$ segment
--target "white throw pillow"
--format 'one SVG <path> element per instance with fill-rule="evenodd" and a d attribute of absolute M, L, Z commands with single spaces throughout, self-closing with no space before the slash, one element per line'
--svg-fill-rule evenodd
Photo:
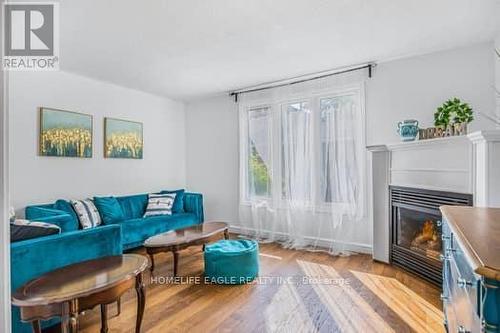
<path fill-rule="evenodd" d="M 175 193 L 169 193 L 167 194 L 149 194 L 148 203 L 144 217 L 152 216 L 165 215 L 172 215 L 172 209 L 173 205 L 176 195 Z"/>

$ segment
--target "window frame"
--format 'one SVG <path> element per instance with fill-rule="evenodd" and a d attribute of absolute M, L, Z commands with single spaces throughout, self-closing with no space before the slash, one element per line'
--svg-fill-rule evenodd
<path fill-rule="evenodd" d="M 243 189 L 240 200 L 248 204 L 254 201 L 272 201 L 274 189 L 273 164 L 273 158 L 274 154 L 273 149 L 274 134 L 273 105 L 268 103 L 265 104 L 251 105 L 246 106 L 242 119 L 239 120 L 243 122 L 243 127 L 239 126 L 244 130 L 241 137 L 245 140 L 239 146 L 243 145 L 243 168 L 244 172 L 243 176 L 245 180 L 241 185 Z M 250 197 L 249 188 L 248 186 L 250 182 L 249 163 L 250 156 L 249 151 L 250 117 L 250 112 L 263 109 L 267 109 L 270 117 L 270 125 L 268 131 L 269 131 L 268 135 L 271 140 L 268 144 L 271 163 L 268 169 L 270 181 L 270 191 L 269 196 L 256 196 Z"/>
<path fill-rule="evenodd" d="M 320 126 L 321 128 L 321 100 L 326 99 L 331 99 L 346 96 L 355 95 L 358 105 L 357 116 L 361 122 L 361 128 L 360 132 L 362 135 L 358 138 L 363 146 L 364 147 L 366 146 L 365 133 L 365 119 L 363 93 L 364 90 L 362 85 L 357 88 L 351 88 L 333 93 L 325 93 L 317 96 L 317 113 L 318 111 L 317 120 L 317 129 L 315 137 L 318 145 L 322 142 L 320 137 L 321 133 Z M 345 203 L 338 201 L 327 202 L 321 198 L 321 182 L 319 172 L 315 181 L 317 185 L 315 194 L 316 198 L 315 206 L 321 209 L 327 209 L 328 207 L 337 206 L 341 207 L 345 206 Z M 321 148 L 318 148 L 315 152 L 315 160 L 318 167 L 321 163 Z"/>
<path fill-rule="evenodd" d="M 361 146 L 366 147 L 365 85 L 362 83 L 347 85 L 341 87 L 324 89 L 309 93 L 303 93 L 280 99 L 265 99 L 241 105 L 240 121 L 241 139 L 245 137 L 245 142 L 240 142 L 240 148 L 244 155 L 241 161 L 245 161 L 245 165 L 240 170 L 245 180 L 244 184 L 240 184 L 240 204 L 249 205 L 253 202 L 264 202 L 271 206 L 273 202 L 276 209 L 289 207 L 288 200 L 283 197 L 282 184 L 284 176 L 282 170 L 283 166 L 282 153 L 282 127 L 283 107 L 293 103 L 308 102 L 311 115 L 311 157 L 313 161 L 311 168 L 311 193 L 309 201 L 296 201 L 308 210 L 313 210 L 326 213 L 331 211 L 332 207 L 336 206 L 340 208 L 345 207 L 346 203 L 320 201 L 320 183 L 319 172 L 316 170 L 320 164 L 320 153 L 321 149 L 317 147 L 320 141 L 320 135 L 321 99 L 332 98 L 348 95 L 354 95 L 358 103 L 356 111 L 360 129 L 358 138 Z M 255 196 L 250 198 L 248 188 L 248 152 L 249 110 L 268 108 L 271 115 L 270 137 L 271 159 L 270 173 L 271 181 L 271 190 L 270 197 Z M 362 182 L 365 190 L 363 194 L 366 198 L 366 158 L 363 154 L 360 161 Z"/>

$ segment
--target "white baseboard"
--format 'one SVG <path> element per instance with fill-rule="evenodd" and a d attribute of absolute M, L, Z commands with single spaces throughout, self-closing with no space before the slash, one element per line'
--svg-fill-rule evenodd
<path fill-rule="evenodd" d="M 366 254 L 372 254 L 372 246 L 368 244 L 365 244 L 353 242 L 348 242 L 323 238 L 316 239 L 312 237 L 305 237 L 305 239 L 309 241 L 311 245 L 314 244 L 318 245 L 319 247 L 330 248 L 334 243 L 337 245 L 342 244 L 347 251 Z M 256 229 L 238 225 L 230 225 L 229 230 L 233 233 L 244 235 L 252 235 L 256 233 Z M 275 237 L 278 236 L 278 239 L 283 239 L 284 241 L 287 237 L 287 233 L 275 233 Z M 270 234 L 270 231 L 263 230 L 263 235 Z"/>

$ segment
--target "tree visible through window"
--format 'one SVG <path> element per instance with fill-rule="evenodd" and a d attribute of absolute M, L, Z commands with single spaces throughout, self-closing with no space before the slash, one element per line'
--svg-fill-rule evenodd
<path fill-rule="evenodd" d="M 248 116 L 248 192 L 247 194 L 249 198 L 254 196 L 267 197 L 271 196 L 271 111 L 269 107 L 265 107 L 250 110 Z"/>

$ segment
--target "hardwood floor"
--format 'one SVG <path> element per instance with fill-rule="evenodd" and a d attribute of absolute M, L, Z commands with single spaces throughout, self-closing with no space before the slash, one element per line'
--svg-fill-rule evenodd
<path fill-rule="evenodd" d="M 334 257 L 327 254 L 284 249 L 276 244 L 264 244 L 260 250 L 261 271 L 259 280 L 252 284 L 237 286 L 226 286 L 188 283 L 187 278 L 201 277 L 203 270 L 203 258 L 201 247 L 191 248 L 180 253 L 179 273 L 184 279 L 178 284 L 160 284 L 172 275 L 172 259 L 170 254 L 160 254 L 156 256 L 155 282 L 146 273 L 146 307 L 142 328 L 143 332 L 361 332 L 443 332 L 439 296 L 440 290 L 424 281 L 395 267 L 375 262 L 367 255 L 354 255 L 347 257 Z M 113 317 L 117 310 L 114 304 L 109 307 L 109 319 L 108 324 L 110 332 L 134 332 L 137 299 L 132 291 L 122 297 L 122 311 L 120 316 Z M 100 314 L 98 307 L 80 317 L 81 332 L 100 332 Z M 146 253 L 138 249 L 137 253 Z"/>

